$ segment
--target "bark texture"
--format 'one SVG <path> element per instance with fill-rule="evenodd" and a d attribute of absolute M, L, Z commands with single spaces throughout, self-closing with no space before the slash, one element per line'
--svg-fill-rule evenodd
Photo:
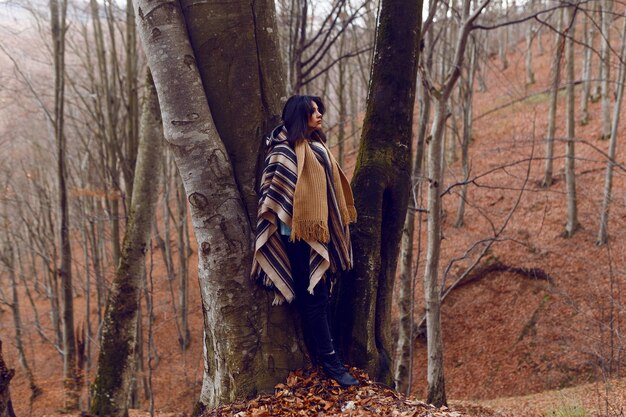
<path fill-rule="evenodd" d="M 162 151 L 162 137 L 161 120 L 156 90 L 148 78 L 141 124 L 141 133 L 133 185 L 133 194 L 128 222 L 119 265 L 112 284 L 104 319 L 97 373 L 92 389 L 92 400 L 91 413 L 100 416 L 123 417 L 128 415 L 132 381 L 135 371 L 137 348 L 137 325 L 141 284 L 145 270 L 145 258 L 158 196 L 160 172 L 160 155 Z"/>
<path fill-rule="evenodd" d="M 246 174 L 248 179 L 235 180 L 235 175 L 244 171 L 233 167 L 229 154 L 222 141 L 208 105 L 203 84 L 182 12 L 178 2 L 137 1 L 138 29 L 159 96 L 165 136 L 171 147 L 184 184 L 199 250 L 199 277 L 204 316 L 204 340 L 205 365 L 199 408 L 210 407 L 240 397 L 253 395 L 259 390 L 269 390 L 294 367 L 304 364 L 303 347 L 294 336 L 293 311 L 289 306 L 270 311 L 271 295 L 249 280 L 252 235 L 250 209 L 256 210 L 256 200 L 253 196 L 254 169 Z M 272 3 L 258 2 L 219 2 L 214 16 L 210 10 L 200 11 L 193 8 L 212 7 L 210 3 L 183 2 L 190 26 L 202 26 L 214 37 L 220 31 L 201 20 L 216 18 L 223 12 L 222 23 L 228 25 L 229 30 L 248 33 L 247 43 L 237 52 L 232 38 L 203 42 L 195 48 L 207 46 L 207 53 L 219 53 L 219 48 L 231 48 L 233 54 L 247 54 L 250 49 L 258 51 L 262 49 L 263 39 L 272 35 L 273 19 L 272 8 L 261 14 L 259 7 Z M 231 80 L 242 65 L 238 64 L 215 76 L 221 100 L 215 104 L 216 114 L 223 111 L 220 106 L 236 95 L 236 90 L 244 80 Z M 245 120 L 242 114 L 249 107 L 259 106 L 256 95 L 247 90 L 246 101 L 228 105 L 230 113 L 228 121 L 234 124 L 265 126 L 257 118 Z M 243 157 L 237 154 L 239 146 L 232 144 L 233 158 L 256 161 L 261 129 L 254 131 L 254 136 L 243 134 L 227 123 L 228 132 L 242 141 L 241 147 L 255 141 L 254 148 Z M 266 74 L 268 63 L 259 61 L 247 69 Z M 239 20 L 239 14 L 250 10 L 257 11 Z M 265 78 L 261 78 L 251 91 L 258 91 Z M 255 30 L 256 38 L 248 32 L 249 26 L 264 29 Z M 267 93 L 259 92 L 260 102 L 267 99 Z M 208 64 L 218 66 L 225 57 Z"/>
<path fill-rule="evenodd" d="M 194 0 L 183 0 L 182 5 L 192 46 L 215 127 L 232 163 L 233 173 L 252 231 L 255 227 L 258 198 L 256 191 L 263 154 L 262 149 L 265 135 L 280 122 L 280 112 L 287 97 L 284 73 L 278 42 L 278 34 L 275 18 L 275 5 L 273 0 L 235 0 L 227 2 L 209 2 Z M 290 306 L 271 306 L 266 297 L 262 296 L 244 302 L 261 310 L 256 325 L 263 351 L 259 349 L 255 364 L 270 371 L 259 372 L 252 366 L 247 370 L 252 373 L 242 378 L 257 378 L 256 382 L 249 382 L 251 391 L 271 389 L 287 370 L 305 365 L 305 358 L 299 334 L 299 321 L 294 319 L 295 310 Z M 244 276 L 248 276 L 254 238 L 250 235 L 241 254 Z M 205 405 L 211 404 L 212 395 L 203 390 L 200 402 Z M 242 317 L 232 315 L 231 320 L 241 321 Z M 249 291 L 259 291 L 254 285 Z"/>
<path fill-rule="evenodd" d="M 196 58 L 209 108 L 218 133 L 225 146 L 232 164 L 236 182 L 240 190 L 250 222 L 255 227 L 258 200 L 255 188 L 263 138 L 280 120 L 280 111 L 287 98 L 275 19 L 275 6 L 273 0 L 232 0 L 225 2 L 194 0 L 181 0 L 181 5 L 184 13 L 193 51 Z"/>
<path fill-rule="evenodd" d="M 382 0 L 372 77 L 368 103 L 355 173 L 352 182 L 359 219 L 352 229 L 354 256 L 354 268 L 341 279 L 339 299 L 336 305 L 338 328 L 337 340 L 353 364 L 367 369 L 371 377 L 388 384 L 392 384 L 391 341 L 391 301 L 401 235 L 407 209 L 411 180 L 411 144 L 413 112 L 418 62 L 422 1 Z"/>

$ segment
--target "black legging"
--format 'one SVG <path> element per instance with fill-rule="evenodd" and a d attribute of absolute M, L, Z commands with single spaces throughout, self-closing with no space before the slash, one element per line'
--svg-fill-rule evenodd
<path fill-rule="evenodd" d="M 294 282 L 296 297 L 296 302 L 302 317 L 303 330 L 310 343 L 309 349 L 316 355 L 326 355 L 334 352 L 329 321 L 328 309 L 329 303 L 329 288 L 325 278 L 320 280 L 314 288 L 314 293 L 310 294 L 307 290 L 309 283 L 309 260 L 311 247 L 302 239 L 291 243 L 288 236 L 282 236 L 291 266 L 292 275 Z"/>

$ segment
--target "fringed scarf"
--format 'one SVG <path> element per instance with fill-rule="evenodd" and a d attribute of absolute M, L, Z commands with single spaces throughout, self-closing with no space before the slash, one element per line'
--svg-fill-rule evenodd
<path fill-rule="evenodd" d="M 352 267 L 352 252 L 348 224 L 356 221 L 356 212 L 349 183 L 328 149 L 320 140 L 301 140 L 293 150 L 286 140 L 286 129 L 277 128 L 268 140 L 268 149 L 261 183 L 254 256 L 251 276 L 265 286 L 275 290 L 274 304 L 279 304 L 286 300 L 291 303 L 295 295 L 289 260 L 278 231 L 278 220 L 292 228 L 291 240 L 304 239 L 312 248 L 309 260 L 309 282 L 308 291 L 312 293 L 315 286 L 328 270 L 346 270 Z"/>
<path fill-rule="evenodd" d="M 328 200 L 327 171 L 331 171 L 332 186 L 336 194 L 336 200 L 343 224 L 347 225 L 356 221 L 356 211 L 352 191 L 345 175 L 330 151 L 321 141 L 311 141 L 303 139 L 297 142 L 295 148 L 297 160 L 297 182 L 293 202 L 293 212 L 291 240 L 294 241 L 302 239 L 306 241 L 315 240 L 328 243 L 330 239 L 328 224 Z M 322 146 L 328 155 L 329 163 L 323 165 L 324 160 L 320 161 L 313 150 L 313 146 Z"/>

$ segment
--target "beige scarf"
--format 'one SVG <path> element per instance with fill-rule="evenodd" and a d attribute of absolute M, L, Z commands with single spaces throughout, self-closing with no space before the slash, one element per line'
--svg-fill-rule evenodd
<path fill-rule="evenodd" d="M 308 140 L 302 139 L 296 143 L 295 150 L 297 161 L 297 179 L 293 202 L 293 211 L 291 240 L 318 241 L 328 243 L 330 239 L 328 223 L 328 195 L 326 168 L 320 163 L 310 145 Z M 338 207 L 344 226 L 355 222 L 357 216 L 352 192 L 348 180 L 330 151 L 322 142 L 317 142 L 324 146 L 329 157 L 331 164 L 333 183 Z"/>

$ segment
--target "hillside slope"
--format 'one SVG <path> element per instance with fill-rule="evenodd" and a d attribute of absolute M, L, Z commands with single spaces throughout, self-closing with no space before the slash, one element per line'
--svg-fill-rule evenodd
<path fill-rule="evenodd" d="M 626 297 L 621 289 L 626 281 L 626 206 L 625 175 L 626 147 L 620 142 L 626 131 L 626 122 L 620 125 L 617 158 L 623 167 L 614 169 L 613 199 L 610 212 L 608 245 L 597 247 L 596 242 L 604 182 L 608 141 L 599 140 L 600 102 L 590 104 L 590 122 L 587 126 L 576 125 L 576 160 L 578 215 L 581 228 L 571 239 L 563 238 L 566 216 L 566 197 L 564 171 L 565 96 L 559 96 L 555 150 L 555 183 L 549 188 L 540 188 L 544 170 L 544 138 L 547 130 L 548 94 L 536 94 L 547 89 L 550 71 L 552 35 L 544 36 L 544 54 L 540 56 L 535 48 L 533 60 L 537 84 L 525 86 L 524 47 L 521 42 L 509 55 L 509 67 L 502 72 L 498 58 L 491 58 L 483 68 L 488 90 L 475 95 L 473 136 L 470 151 L 471 177 L 479 177 L 469 188 L 464 227 L 454 228 L 458 200 L 458 187 L 444 197 L 445 221 L 442 249 L 442 271 L 456 258 L 446 282 L 451 284 L 476 258 L 483 245 L 479 244 L 464 255 L 478 241 L 489 238 L 507 221 L 507 226 L 480 264 L 498 262 L 518 270 L 480 273 L 476 280 L 453 291 L 444 304 L 443 313 L 446 384 L 450 399 L 487 399 L 528 394 L 581 384 L 623 374 L 626 364 L 623 352 L 626 343 L 616 335 L 624 329 L 623 308 L 626 304 Z M 414 369 L 415 393 L 422 398 L 425 392 L 426 348 L 422 341 L 416 343 Z M 447 187 L 463 179 L 460 162 L 450 163 L 446 171 Z M 522 271 L 534 270 L 551 278 L 552 283 Z M 577 47 L 576 73 L 580 72 L 581 49 Z M 426 243 L 426 225 L 423 217 L 422 248 Z M 609 400 L 623 403 L 623 397 L 614 394 Z M 576 108 L 578 114 L 580 90 L 576 88 Z M 417 303 L 422 304 L 423 296 L 418 288 Z"/>

